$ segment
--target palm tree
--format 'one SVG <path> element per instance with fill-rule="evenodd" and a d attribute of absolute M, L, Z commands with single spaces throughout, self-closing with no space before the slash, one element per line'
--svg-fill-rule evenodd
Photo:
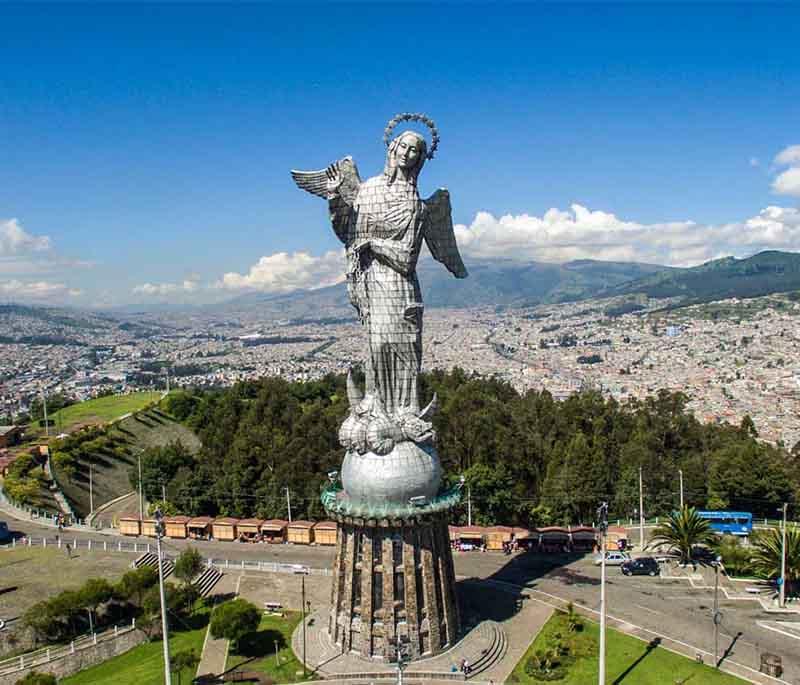
<path fill-rule="evenodd" d="M 700 516 L 694 508 L 685 506 L 681 510 L 670 513 L 666 521 L 655 528 L 653 536 L 647 546 L 649 548 L 667 544 L 670 550 L 677 550 L 680 554 L 682 563 L 691 563 L 691 553 L 694 546 L 700 544 L 711 544 L 715 539 L 715 534 L 711 529 L 708 521 Z"/>
<path fill-rule="evenodd" d="M 758 532 L 753 539 L 753 545 L 752 568 L 760 575 L 767 578 L 778 578 L 781 574 L 782 548 L 782 534 L 779 528 L 771 528 L 765 531 Z M 786 529 L 786 594 L 791 596 L 793 587 L 800 578 L 800 528 L 793 526 Z"/>

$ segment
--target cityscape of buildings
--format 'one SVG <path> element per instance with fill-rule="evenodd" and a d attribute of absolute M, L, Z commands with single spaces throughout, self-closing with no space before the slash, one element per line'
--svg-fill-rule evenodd
<path fill-rule="evenodd" d="M 558 400 L 588 387 L 621 401 L 654 395 L 661 389 L 686 393 L 690 408 L 701 421 L 739 423 L 746 414 L 753 419 L 761 439 L 791 447 L 800 442 L 800 330 L 797 325 L 800 305 L 783 294 L 747 300 L 735 299 L 671 309 L 668 302 L 652 300 L 643 305 L 611 300 L 590 300 L 520 309 L 432 309 L 425 313 L 423 369 L 460 367 L 468 373 L 495 375 L 511 383 L 518 391 L 547 390 Z M 118 318 L 90 313 L 9 308 L 2 313 L 4 344 L 0 345 L 0 416 L 11 418 L 27 412 L 36 396 L 60 394 L 79 400 L 110 392 L 181 386 L 206 387 L 231 385 L 239 381 L 277 374 L 289 380 L 309 380 L 344 372 L 361 358 L 362 338 L 357 320 L 276 320 L 259 317 L 256 311 L 235 316 L 203 313 L 136 314 Z"/>

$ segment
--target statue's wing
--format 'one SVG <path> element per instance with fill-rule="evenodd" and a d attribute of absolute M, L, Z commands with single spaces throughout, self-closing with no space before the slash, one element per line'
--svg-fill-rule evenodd
<path fill-rule="evenodd" d="M 465 278 L 468 274 L 459 252 L 454 232 L 449 194 L 446 189 L 439 189 L 429 198 L 425 200 L 426 212 L 424 236 L 427 245 L 433 257 L 447 268 L 456 278 Z"/>
<path fill-rule="evenodd" d="M 339 194 L 348 204 L 352 204 L 358 191 L 361 181 L 356 165 L 351 157 L 347 156 L 332 165 L 337 167 L 342 176 L 342 183 L 339 189 Z M 298 187 L 303 190 L 323 198 L 327 198 L 327 169 L 316 171 L 302 171 L 292 170 L 291 175 Z"/>

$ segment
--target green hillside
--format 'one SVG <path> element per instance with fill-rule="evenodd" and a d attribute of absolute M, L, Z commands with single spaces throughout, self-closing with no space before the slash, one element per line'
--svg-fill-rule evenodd
<path fill-rule="evenodd" d="M 63 440 L 55 442 L 51 447 L 53 458 L 53 470 L 62 490 L 78 516 L 83 518 L 90 513 L 89 490 L 89 470 L 92 463 L 92 489 L 95 509 L 104 503 L 130 492 L 129 470 L 136 465 L 139 451 L 154 447 L 160 447 L 178 441 L 194 452 L 200 448 L 200 441 L 192 431 L 155 406 L 124 419 L 107 428 L 88 429 Z"/>
<path fill-rule="evenodd" d="M 775 251 L 766 251 L 745 259 L 729 257 L 711 261 L 696 267 L 666 270 L 614 287 L 601 294 L 610 296 L 640 293 L 653 298 L 666 298 L 681 297 L 685 304 L 700 303 L 729 298 L 752 298 L 776 293 L 800 290 L 800 254 Z"/>
<path fill-rule="evenodd" d="M 129 413 L 138 411 L 150 404 L 158 401 L 161 396 L 161 392 L 138 392 L 124 395 L 111 395 L 89 400 L 65 407 L 49 416 L 51 423 L 51 429 L 59 433 L 72 431 L 85 426 L 90 426 L 108 423 Z"/>

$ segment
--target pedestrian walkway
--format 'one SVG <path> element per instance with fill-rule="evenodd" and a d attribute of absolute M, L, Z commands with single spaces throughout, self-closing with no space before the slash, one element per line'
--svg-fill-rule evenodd
<path fill-rule="evenodd" d="M 410 662 L 404 670 L 409 681 L 452 678 L 463 679 L 458 669 L 465 660 L 472 665 L 471 676 L 480 681 L 506 682 L 514 667 L 554 611 L 551 606 L 532 600 L 527 594 L 519 592 L 516 588 L 490 586 L 480 581 L 469 581 L 462 590 L 466 592 L 495 592 L 510 593 L 519 599 L 519 609 L 512 615 L 502 621 L 484 620 L 471 627 L 457 644 L 441 654 Z M 341 648 L 332 642 L 327 632 L 328 608 L 323 607 L 307 618 L 306 653 L 307 663 L 320 675 L 338 682 L 350 675 L 361 680 L 396 676 L 396 664 L 378 660 L 369 660 L 351 653 L 341 654 Z M 292 637 L 292 649 L 302 659 L 302 626 L 298 626 Z"/>
<path fill-rule="evenodd" d="M 201 657 L 196 674 L 198 678 L 205 675 L 221 675 L 225 670 L 229 647 L 229 640 L 222 638 L 213 638 L 210 633 L 210 623 L 204 643 Z M 226 574 L 219 581 L 210 597 L 215 603 L 223 598 L 228 598 L 238 594 L 239 584 L 242 575 Z"/>

